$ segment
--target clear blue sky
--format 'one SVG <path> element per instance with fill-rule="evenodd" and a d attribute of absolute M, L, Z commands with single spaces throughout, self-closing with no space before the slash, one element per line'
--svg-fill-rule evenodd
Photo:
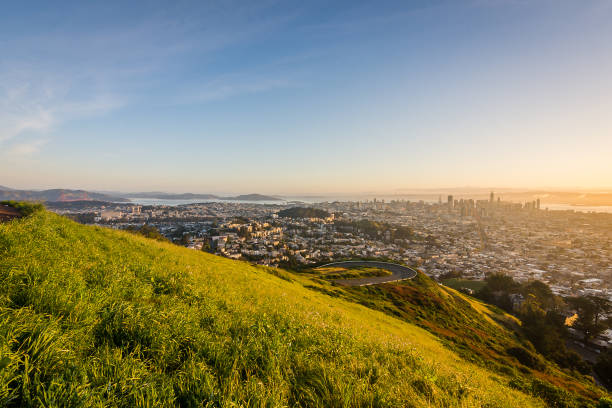
<path fill-rule="evenodd" d="M 18 188 L 56 187 L 130 191 L 253 192 L 281 194 L 380 191 L 392 192 L 404 188 L 470 186 L 521 187 L 597 187 L 612 186 L 612 2 L 605 0 L 583 1 L 457 0 L 450 1 L 346 2 L 313 1 L 177 2 L 6 2 L 0 14 L 0 184 Z"/>

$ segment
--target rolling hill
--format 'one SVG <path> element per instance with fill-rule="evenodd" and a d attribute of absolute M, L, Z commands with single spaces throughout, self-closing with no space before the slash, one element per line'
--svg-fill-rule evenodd
<path fill-rule="evenodd" d="M 234 196 L 225 197 L 221 197 L 222 200 L 246 201 L 282 201 L 282 199 L 274 196 L 265 195 L 253 193 L 251 194 L 246 194 Z"/>
<path fill-rule="evenodd" d="M 18 190 L 2 187 L 0 190 L 0 200 L 9 200 L 35 202 L 64 202 L 75 201 L 94 200 L 112 202 L 125 202 L 130 200 L 120 197 L 112 196 L 107 194 L 91 192 L 82 190 L 56 189 L 43 190 L 39 191 L 35 190 Z"/>
<path fill-rule="evenodd" d="M 353 301 L 423 328 L 437 337 L 449 348 L 465 359 L 500 374 L 510 375 L 512 386 L 532 393 L 543 384 L 550 384 L 546 399 L 553 406 L 582 406 L 598 399 L 603 391 L 593 385 L 592 379 L 572 370 L 561 368 L 537 353 L 532 344 L 526 339 L 521 330 L 521 321 L 498 308 L 435 282 L 421 272 L 413 279 L 399 282 L 360 287 L 338 285 L 335 279 L 348 272 L 335 267 L 318 269 L 299 273 L 313 282 L 309 287 L 334 297 Z M 377 272 L 368 267 L 368 275 L 375 276 Z"/>
<path fill-rule="evenodd" d="M 277 197 L 258 194 L 248 194 L 233 196 L 222 197 L 217 195 L 204 193 L 205 194 L 195 193 L 179 193 L 149 192 L 142 193 L 129 193 L 124 195 L 129 198 L 137 198 L 157 199 L 172 200 L 196 200 L 200 199 L 204 200 L 239 201 L 281 201 L 281 199 Z"/>
<path fill-rule="evenodd" d="M 126 197 L 131 198 L 161 199 L 172 200 L 195 200 L 200 199 L 205 200 L 218 198 L 218 196 L 211 194 L 178 193 L 174 194 L 173 193 L 155 192 L 143 192 L 141 193 L 131 193 L 125 194 Z"/>
<path fill-rule="evenodd" d="M 410 300 L 387 297 L 398 309 L 389 310 L 378 293 L 336 287 L 319 277 L 293 274 L 280 270 L 251 265 L 109 229 L 83 226 L 43 210 L 0 225 L 0 406 L 224 406 L 405 407 L 443 406 L 454 407 L 536 407 L 554 403 L 558 406 L 593 406 L 601 391 L 592 385 L 588 390 L 593 395 L 588 398 L 555 386 L 545 377 L 518 386 L 515 370 L 505 372 L 469 358 L 445 339 L 432 334 L 407 315 L 418 312 L 414 306 L 401 306 Z M 503 327 L 477 303 L 469 319 L 490 319 L 490 331 Z M 431 290 L 425 276 L 412 290 Z M 457 292 L 444 289 L 451 297 Z"/>

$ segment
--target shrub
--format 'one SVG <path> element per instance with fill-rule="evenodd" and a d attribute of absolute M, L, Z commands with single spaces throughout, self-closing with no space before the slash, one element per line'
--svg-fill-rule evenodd
<path fill-rule="evenodd" d="M 28 216 L 38 211 L 44 210 L 44 205 L 40 203 L 35 203 L 19 202 L 11 200 L 6 201 L 1 201 L 0 204 L 5 205 L 12 207 L 16 209 L 20 212 L 22 216 Z"/>
<path fill-rule="evenodd" d="M 522 364 L 530 368 L 541 370 L 545 369 L 545 365 L 540 358 L 540 357 L 533 353 L 522 347 L 511 347 L 506 350 L 509 355 L 514 357 Z"/>
<path fill-rule="evenodd" d="M 536 379 L 532 381 L 532 394 L 544 400 L 550 407 L 572 407 L 577 406 L 575 405 L 567 392 L 547 382 Z"/>
<path fill-rule="evenodd" d="M 603 397 L 598 401 L 597 408 L 612 408 L 612 398 Z"/>

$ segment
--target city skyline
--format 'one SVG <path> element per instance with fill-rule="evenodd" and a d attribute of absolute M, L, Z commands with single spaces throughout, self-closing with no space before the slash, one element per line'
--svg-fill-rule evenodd
<path fill-rule="evenodd" d="M 394 193 L 405 189 L 435 188 L 442 190 L 471 185 L 489 189 L 611 190 L 612 125 L 608 117 L 612 107 L 611 4 L 606 1 L 459 1 L 365 3 L 361 2 L 307 3 L 184 3 L 147 8 L 134 4 L 8 4 L 0 18 L 0 45 L 4 49 L 0 69 L 0 185 L 23 189 L 67 188 L 125 192 L 150 191 L 209 193 L 316 194 Z"/>

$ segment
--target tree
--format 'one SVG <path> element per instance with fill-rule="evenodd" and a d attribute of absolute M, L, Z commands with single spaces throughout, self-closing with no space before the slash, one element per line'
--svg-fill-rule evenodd
<path fill-rule="evenodd" d="M 543 309 L 548 310 L 555 306 L 555 296 L 552 292 L 549 286 L 543 282 L 537 280 L 533 280 L 525 284 L 522 288 L 523 295 L 528 299 L 531 295 L 536 300 Z"/>
<path fill-rule="evenodd" d="M 594 368 L 598 375 L 600 375 L 604 381 L 605 381 L 610 385 L 612 385 L 612 349 L 610 349 L 605 352 L 601 354 Z"/>
<path fill-rule="evenodd" d="M 134 226 L 130 226 L 126 228 L 128 232 L 141 235 L 151 239 L 154 239 L 160 241 L 167 241 L 167 238 L 164 237 L 155 226 L 145 224 L 138 228 Z"/>
<path fill-rule="evenodd" d="M 586 343 L 591 339 L 597 336 L 607 328 L 608 324 L 602 322 L 602 318 L 606 316 L 612 309 L 612 305 L 607 299 L 594 296 L 579 296 L 577 297 L 569 298 L 569 303 L 577 310 L 578 318 L 573 327 L 582 332 L 583 336 L 583 341 Z"/>
<path fill-rule="evenodd" d="M 246 240 L 252 239 L 251 238 L 251 234 L 248 227 L 246 226 L 242 226 L 244 227 L 240 227 L 238 231 L 238 236 L 243 238 Z"/>
<path fill-rule="evenodd" d="M 492 303 L 505 310 L 511 313 L 513 305 L 509 294 L 515 293 L 519 285 L 512 277 L 501 273 L 494 273 L 487 276 L 486 280 L 486 285 L 479 291 L 478 296 L 482 299 L 490 303 Z"/>
<path fill-rule="evenodd" d="M 45 208 L 43 204 L 39 203 L 18 202 L 18 201 L 9 200 L 7 201 L 0 201 L 0 205 L 5 205 L 14 208 L 20 212 L 22 216 L 28 216 L 38 211 L 44 210 Z"/>
<path fill-rule="evenodd" d="M 330 216 L 329 212 L 321 209 L 302 207 L 294 207 L 285 209 L 278 212 L 278 217 L 297 218 L 326 218 Z"/>
<path fill-rule="evenodd" d="M 247 224 L 251 221 L 249 219 L 243 216 L 238 216 L 233 219 L 233 223 L 238 224 Z"/>
<path fill-rule="evenodd" d="M 206 239 L 207 240 L 204 240 L 202 247 L 202 251 L 211 253 L 212 251 L 210 244 L 210 241 Z"/>
<path fill-rule="evenodd" d="M 505 292 L 510 293 L 517 288 L 518 284 L 511 276 L 501 273 L 494 273 L 487 276 L 485 280 L 487 284 L 487 288 L 492 292 Z"/>
<path fill-rule="evenodd" d="M 191 235 L 186 233 L 185 234 L 184 233 L 180 239 L 180 244 L 184 246 L 185 246 L 189 245 L 191 237 Z"/>

